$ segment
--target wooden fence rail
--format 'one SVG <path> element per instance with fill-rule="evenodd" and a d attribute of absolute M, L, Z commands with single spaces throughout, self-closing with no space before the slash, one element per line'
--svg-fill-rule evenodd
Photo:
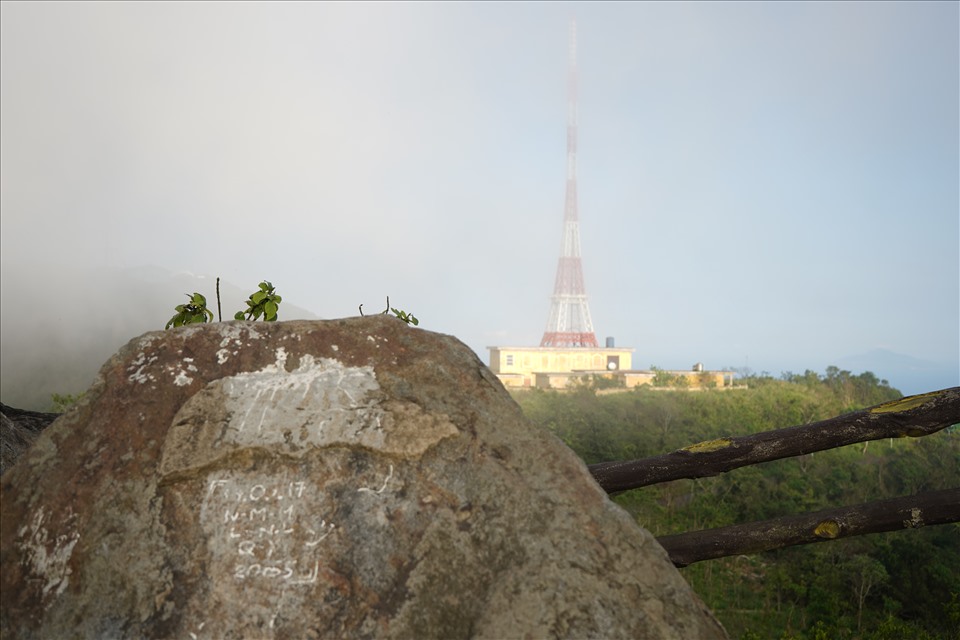
<path fill-rule="evenodd" d="M 588 466 L 592 475 L 605 491 L 613 493 L 674 480 L 714 476 L 737 468 L 877 439 L 926 436 L 960 422 L 960 386 L 904 398 L 822 421 L 745 436 L 724 438 L 698 443 L 670 453 L 638 460 L 596 463 Z"/>
<path fill-rule="evenodd" d="M 749 554 L 796 545 L 818 542 L 871 533 L 877 533 L 960 521 L 960 487 L 879 501 L 759 522 L 659 537 L 658 541 L 666 550 L 675 566 L 682 567 L 700 561 L 735 555 Z"/>
<path fill-rule="evenodd" d="M 926 436 L 960 423 L 960 386 L 908 397 L 823 421 L 745 436 L 722 438 L 689 446 L 671 453 L 639 460 L 608 462 L 589 465 L 589 470 L 603 489 L 610 494 L 669 481 L 713 476 L 742 467 L 878 439 Z M 750 553 L 856 535 L 960 521 L 960 489 L 948 489 L 801 515 L 662 537 L 658 539 L 677 566 L 685 566 L 697 561 Z"/>

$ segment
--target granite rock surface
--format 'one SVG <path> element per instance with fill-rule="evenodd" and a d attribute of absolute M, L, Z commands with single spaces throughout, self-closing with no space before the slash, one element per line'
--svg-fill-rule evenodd
<path fill-rule="evenodd" d="M 577 457 L 554 436 L 529 423 L 497 380 L 469 349 L 454 338 L 413 328 L 389 316 L 329 321 L 228 322 L 150 333 L 132 341 L 105 364 L 86 400 L 56 421 L 0 479 L 0 634 L 4 638 L 136 637 L 155 638 L 725 638 L 724 632 L 651 536 L 609 500 Z"/>

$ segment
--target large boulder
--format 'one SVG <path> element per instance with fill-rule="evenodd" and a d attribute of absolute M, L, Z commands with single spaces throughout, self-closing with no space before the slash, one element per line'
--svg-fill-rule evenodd
<path fill-rule="evenodd" d="M 654 538 L 608 499 L 573 453 L 552 435 L 530 424 L 489 370 L 457 339 L 408 327 L 394 318 L 380 316 L 345 320 L 195 325 L 134 339 L 105 364 L 86 401 L 56 421 L 3 477 L 0 571 L 0 634 L 4 638 L 588 638 L 724 638 L 723 630 L 678 573 Z"/>

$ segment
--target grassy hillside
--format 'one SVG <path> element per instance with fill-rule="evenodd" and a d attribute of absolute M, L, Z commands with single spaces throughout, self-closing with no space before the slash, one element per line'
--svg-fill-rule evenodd
<path fill-rule="evenodd" d="M 960 638 L 960 525 L 947 525 L 796 547 L 762 554 L 701 562 L 681 571 L 725 625 L 733 638 L 861 639 Z M 870 373 L 856 375 L 831 367 L 824 376 L 815 373 L 746 379 L 747 390 L 659 391 L 643 388 L 623 393 L 601 394 L 589 383 L 570 393 L 527 391 L 514 395 L 529 418 L 556 433 L 588 463 L 646 457 L 719 436 L 741 435 L 816 421 L 902 396 Z M 960 432 L 955 428 L 924 438 L 877 441 L 741 469 L 713 478 L 677 481 L 618 494 L 614 499 L 656 536 L 747 522 L 960 485 Z"/>

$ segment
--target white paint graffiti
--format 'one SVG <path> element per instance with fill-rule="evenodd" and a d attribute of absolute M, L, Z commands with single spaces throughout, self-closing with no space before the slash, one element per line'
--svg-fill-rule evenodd
<path fill-rule="evenodd" d="M 224 442 L 245 445 L 284 444 L 298 449 L 340 440 L 374 440 L 366 444 L 372 446 L 382 440 L 381 423 L 382 409 L 367 396 L 379 389 L 372 367 L 349 367 L 334 359 L 316 358 L 309 354 L 301 356 L 298 367 L 289 373 L 285 369 L 288 353 L 281 347 L 276 350 L 276 362 L 258 371 L 242 373 L 222 380 L 228 409 L 233 418 L 224 436 Z"/>
<path fill-rule="evenodd" d="M 289 585 L 308 585 L 317 582 L 320 563 L 315 551 L 336 529 L 336 524 L 314 516 L 318 498 L 304 481 L 281 481 L 271 477 L 255 482 L 238 478 L 210 479 L 201 512 L 201 520 L 212 535 L 212 546 L 222 564 L 237 581 L 257 580 Z"/>
<path fill-rule="evenodd" d="M 367 487 L 361 487 L 357 489 L 358 492 L 363 493 L 367 492 L 373 494 L 379 495 L 384 492 L 393 476 L 394 469 L 392 463 L 389 466 L 389 472 L 382 485 L 379 489 L 374 489 Z"/>

